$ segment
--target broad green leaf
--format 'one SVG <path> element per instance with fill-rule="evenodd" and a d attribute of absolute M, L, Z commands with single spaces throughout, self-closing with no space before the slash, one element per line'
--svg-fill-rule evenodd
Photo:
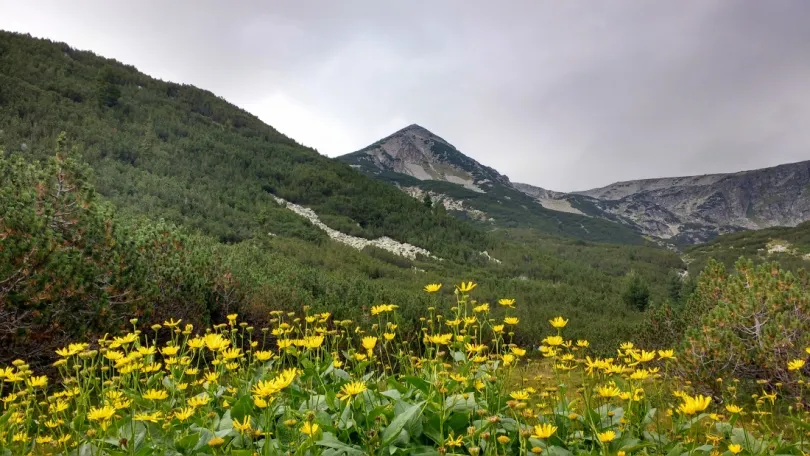
<path fill-rule="evenodd" d="M 657 411 L 657 408 L 650 408 L 647 412 L 642 422 L 645 425 L 650 423 L 653 422 L 655 415 Z"/>
<path fill-rule="evenodd" d="M 230 411 L 232 419 L 242 420 L 245 416 L 250 415 L 254 408 L 253 403 L 250 396 L 245 395 L 241 398 L 231 407 Z"/>
<path fill-rule="evenodd" d="M 202 428 L 197 431 L 198 433 L 198 439 L 196 444 L 193 450 L 197 450 L 206 445 L 213 437 L 214 439 L 214 434 L 209 430 L 205 428 Z"/>
<path fill-rule="evenodd" d="M 472 413 L 477 408 L 474 393 L 466 393 L 464 394 L 458 394 L 450 396 L 446 398 L 444 408 L 451 413 Z"/>
<path fill-rule="evenodd" d="M 402 396 L 400 392 L 394 389 L 390 390 L 388 390 L 380 392 L 379 394 L 383 396 L 396 401 L 401 400 Z"/>
<path fill-rule="evenodd" d="M 200 438 L 200 434 L 192 433 L 180 439 L 175 441 L 175 447 L 182 453 L 186 453 L 196 447 L 196 446 Z"/>
<path fill-rule="evenodd" d="M 216 426 L 216 431 L 229 430 L 233 429 L 233 424 L 230 410 L 227 410 L 222 416 L 219 420 Z"/>
<path fill-rule="evenodd" d="M 314 395 L 309 397 L 306 401 L 302 402 L 299 408 L 299 411 L 316 410 L 322 411 L 328 409 L 328 405 L 326 401 L 326 395 Z"/>
<path fill-rule="evenodd" d="M 423 434 L 423 419 L 422 414 L 417 414 L 412 417 L 412 419 L 406 424 L 405 429 L 408 431 L 409 435 L 412 439 L 416 439 Z M 403 413 L 403 412 L 411 405 L 403 401 L 399 401 L 394 404 L 394 414 L 399 415 Z"/>
<path fill-rule="evenodd" d="M 366 452 L 358 447 L 344 443 L 336 439 L 335 436 L 330 433 L 324 433 L 321 440 L 314 443 L 317 445 L 333 449 L 339 451 L 336 453 L 331 453 L 336 456 L 340 455 L 353 456 L 367 456 Z"/>
<path fill-rule="evenodd" d="M 404 379 L 407 383 L 414 387 L 418 390 L 422 392 L 425 396 L 429 395 L 430 388 L 430 384 L 426 381 L 418 377 L 412 376 L 405 376 Z"/>
<path fill-rule="evenodd" d="M 425 401 L 422 402 L 412 405 L 403 412 L 395 417 L 383 432 L 381 446 L 383 447 L 387 446 L 393 442 L 413 416 L 421 412 Z"/>
<path fill-rule="evenodd" d="M 342 430 L 347 430 L 354 426 L 354 420 L 352 417 L 352 410 L 350 406 L 350 402 L 347 402 L 342 411 L 338 424 L 338 428 Z"/>
<path fill-rule="evenodd" d="M 557 446 L 551 446 L 546 449 L 546 454 L 553 456 L 573 456 L 571 452 L 568 450 L 564 448 Z"/>

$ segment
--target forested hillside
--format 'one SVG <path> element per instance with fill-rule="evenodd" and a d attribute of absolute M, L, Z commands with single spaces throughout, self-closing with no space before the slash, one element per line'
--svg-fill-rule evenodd
<path fill-rule="evenodd" d="M 96 335 L 118 331 L 135 315 L 145 322 L 161 320 L 171 311 L 192 321 L 220 321 L 225 311 L 238 311 L 257 324 L 267 319 L 267 309 L 300 309 L 303 305 L 333 313 L 338 318 L 361 318 L 362 309 L 384 302 L 399 304 L 403 328 L 413 327 L 433 299 L 419 290 L 428 282 L 447 283 L 440 293 L 452 293 L 452 282 L 479 280 L 478 299 L 494 303 L 502 297 L 516 298 L 523 321 L 514 338 L 529 342 L 546 320 L 564 311 L 576 324 L 571 335 L 590 338 L 598 351 L 616 343 L 641 320 L 643 308 L 670 295 L 672 273 L 683 266 L 677 255 L 661 248 L 593 243 L 526 230 L 484 231 L 300 145 L 240 109 L 203 90 L 152 79 L 133 68 L 61 44 L 8 33 L 0 33 L 0 145 L 2 152 L 0 238 L 3 266 L 0 270 L 0 309 L 16 323 L 3 327 L 4 360 L 36 346 L 35 355 L 52 356 L 52 348 L 81 334 Z M 372 247 L 359 251 L 332 241 L 310 222 L 274 202 L 272 194 L 314 209 L 331 228 L 366 237 L 387 236 L 428 249 L 444 260 L 406 259 Z M 60 210 L 60 163 L 68 163 L 80 203 L 68 224 L 54 224 L 53 214 Z M 628 303 L 628 290 L 641 291 L 641 299 Z"/>
<path fill-rule="evenodd" d="M 807 269 L 810 264 L 810 222 L 806 222 L 793 227 L 778 227 L 747 231 L 721 236 L 707 243 L 690 248 L 685 252 L 689 265 L 689 273 L 696 273 L 703 270 L 709 259 L 713 258 L 722 263 L 728 268 L 732 268 L 741 255 L 758 263 L 777 261 L 785 268 L 794 271 L 801 268 Z"/>
<path fill-rule="evenodd" d="M 365 178 L 345 165 L 322 156 L 284 136 L 241 109 L 202 89 L 152 79 L 129 66 L 60 44 L 1 31 L 0 35 L 0 141 L 10 151 L 34 158 L 50 156 L 56 136 L 63 131 L 96 172 L 94 182 L 99 192 L 129 212 L 164 218 L 202 231 L 226 242 L 234 242 L 269 232 L 295 236 L 312 241 L 324 236 L 303 220 L 277 206 L 269 194 L 312 208 L 338 225 L 360 225 L 360 234 L 369 238 L 386 235 L 430 250 L 443 257 L 460 257 L 488 248 L 485 235 L 465 224 L 427 209 L 422 204 L 385 185 Z"/>

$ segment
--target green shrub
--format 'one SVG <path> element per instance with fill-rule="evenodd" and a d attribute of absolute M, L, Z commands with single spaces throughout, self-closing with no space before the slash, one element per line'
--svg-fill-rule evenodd
<path fill-rule="evenodd" d="M 790 386 L 789 379 L 796 376 L 788 374 L 788 363 L 793 360 L 806 358 L 805 349 L 810 346 L 810 291 L 806 274 L 802 271 L 795 273 L 783 271 L 777 263 L 763 264 L 755 267 L 750 260 L 740 259 L 736 266 L 737 271 L 726 275 L 724 266 L 710 261 L 685 309 L 686 334 L 680 356 L 681 367 L 706 389 L 717 389 L 717 378 L 736 378 L 760 381 L 772 386 L 778 383 Z"/>

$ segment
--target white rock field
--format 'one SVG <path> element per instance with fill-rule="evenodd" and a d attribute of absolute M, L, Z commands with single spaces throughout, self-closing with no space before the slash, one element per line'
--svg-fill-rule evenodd
<path fill-rule="evenodd" d="M 359 250 L 367 246 L 373 246 L 410 259 L 416 259 L 417 254 L 436 259 L 440 259 L 427 250 L 407 243 L 401 243 L 386 236 L 371 240 L 349 235 L 333 229 L 324 224 L 313 210 L 287 201 L 282 198 L 273 195 L 274 199 L 283 206 L 308 220 L 319 228 L 326 232 L 329 237 L 335 241 L 343 243 Z"/>

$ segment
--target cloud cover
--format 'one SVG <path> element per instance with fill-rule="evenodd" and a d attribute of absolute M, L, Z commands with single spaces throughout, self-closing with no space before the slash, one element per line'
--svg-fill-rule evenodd
<path fill-rule="evenodd" d="M 60 41 L 128 63 L 153 76 L 203 87 L 250 111 L 289 136 L 330 156 L 352 152 L 409 124 L 418 123 L 453 143 L 464 153 L 518 181 L 556 190 L 582 190 L 631 179 L 736 171 L 810 159 L 810 2 L 799 0 L 687 0 L 671 2 L 617 0 L 608 2 L 535 0 L 500 2 L 470 0 L 383 2 L 370 0 L 316 1 L 74 1 L 0 0 L 0 27 Z"/>

